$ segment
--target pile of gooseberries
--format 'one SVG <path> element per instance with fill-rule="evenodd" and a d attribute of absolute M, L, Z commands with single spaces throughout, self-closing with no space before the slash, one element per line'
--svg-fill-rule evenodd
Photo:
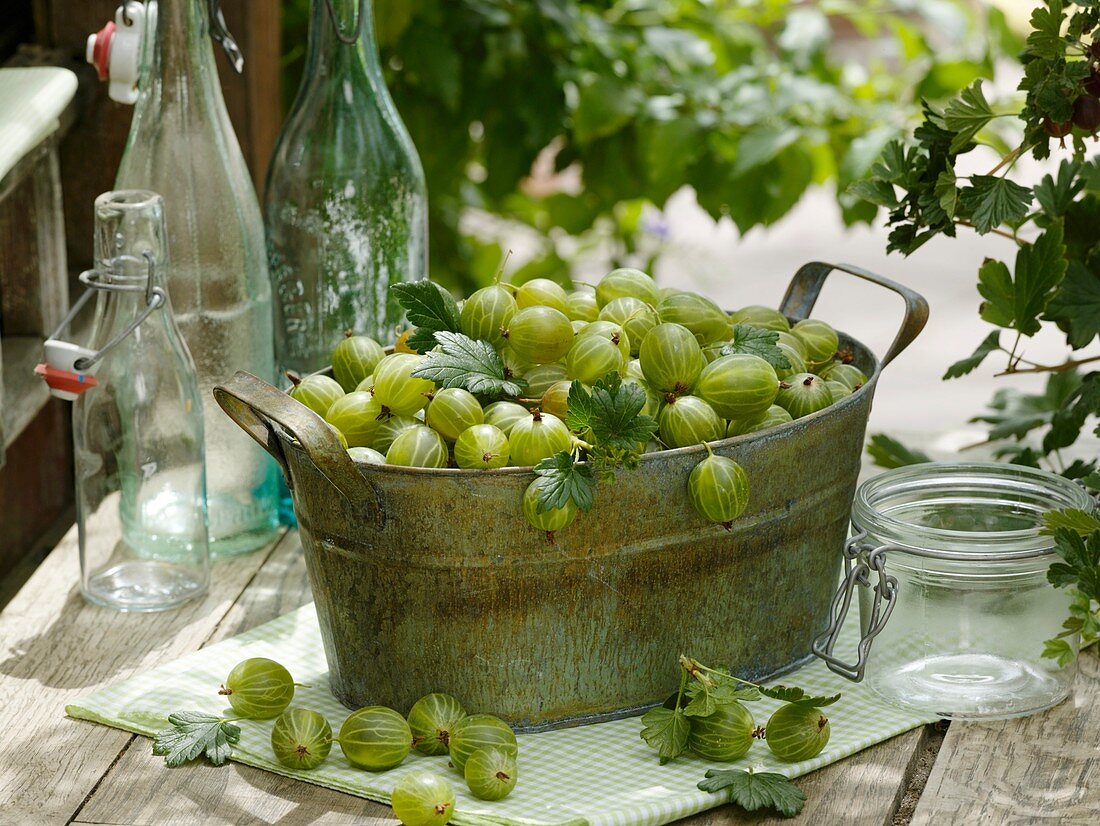
<path fill-rule="evenodd" d="M 237 663 L 218 692 L 229 700 L 236 719 L 275 720 L 270 737 L 273 754 L 281 765 L 294 770 L 313 770 L 327 759 L 335 740 L 351 766 L 376 773 L 398 767 L 414 749 L 425 756 L 449 756 L 449 764 L 462 776 L 474 797 L 490 801 L 500 800 L 512 792 L 518 780 L 518 743 L 512 728 L 499 718 L 488 714 L 467 715 L 459 701 L 444 693 L 431 693 L 417 700 L 406 717 L 391 708 L 375 705 L 357 709 L 346 718 L 335 738 L 330 725 L 322 714 L 305 708 L 289 707 L 297 685 L 285 667 L 271 659 L 256 657 Z M 453 815 L 455 793 L 447 780 L 429 771 L 418 771 L 405 775 L 394 788 L 391 804 L 405 826 L 443 826 Z"/>
<path fill-rule="evenodd" d="M 433 693 L 420 698 L 405 717 L 393 710 L 382 706 L 371 706 L 352 712 L 341 726 L 337 739 L 346 758 L 353 766 L 370 771 L 385 771 L 399 766 L 413 749 L 427 756 L 449 756 L 449 764 L 461 775 L 473 796 L 486 800 L 499 800 L 511 793 L 518 779 L 518 745 L 514 732 L 505 722 L 490 714 L 467 715 L 458 700 L 447 694 Z M 394 790 L 393 807 L 405 826 L 426 826 L 445 823 L 453 813 L 454 793 L 447 780 L 427 770 L 406 775 Z"/>
<path fill-rule="evenodd" d="M 519 285 L 496 283 L 478 290 L 459 305 L 460 333 L 493 346 L 508 376 L 526 382 L 519 397 L 479 397 L 460 387 L 438 388 L 432 381 L 412 375 L 424 357 L 409 350 L 404 333 L 390 355 L 373 339 L 349 333 L 332 352 L 333 378 L 322 374 L 291 378 L 290 395 L 327 421 L 339 434 L 355 462 L 427 468 L 493 469 L 511 466 L 529 467 L 564 451 L 585 457 L 587 433 L 571 430 L 567 422 L 571 384 L 575 381 L 587 388 L 613 374 L 645 391 L 643 413 L 658 422 L 654 440 L 638 447 L 639 453 L 687 447 L 768 430 L 820 411 L 858 390 L 868 378 L 839 347 L 836 330 L 814 318 L 792 323 L 778 311 L 755 304 L 728 314 L 707 297 L 689 291 L 658 287 L 649 274 L 622 267 L 609 273 L 593 287 L 578 285 L 569 290 L 554 281 L 539 277 Z M 728 527 L 747 507 L 748 485 L 744 471 L 731 460 L 714 454 L 709 453 L 690 476 L 688 495 L 700 516 Z M 522 502 L 527 521 L 550 537 L 573 522 L 578 512 L 572 502 L 540 512 L 537 481 Z M 738 327 L 774 332 L 777 360 L 738 350 L 734 345 Z"/>

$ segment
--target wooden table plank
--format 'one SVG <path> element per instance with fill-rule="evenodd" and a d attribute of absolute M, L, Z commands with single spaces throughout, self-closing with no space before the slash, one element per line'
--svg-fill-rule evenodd
<path fill-rule="evenodd" d="M 922 756 L 930 749 L 934 752 L 938 739 L 927 726 L 904 734 L 805 776 L 796 782 L 808 798 L 799 819 L 806 824 L 854 823 L 859 824 L 890 824 Z M 749 814 L 729 805 L 697 815 L 682 822 L 691 826 L 717 826 L 721 824 L 755 824 L 773 826 L 788 824 L 791 820 L 761 813 Z"/>
<path fill-rule="evenodd" d="M 161 758 L 152 756 L 147 738 L 136 738 L 135 744 L 120 757 L 77 816 L 76 823 L 100 824 L 219 823 L 341 824 L 359 822 L 396 823 L 389 807 L 238 764 L 221 769 L 198 763 L 167 771 Z M 805 816 L 809 822 L 830 822 L 834 818 L 853 817 L 862 822 L 888 823 L 917 759 L 929 740 L 924 730 L 916 730 L 804 778 L 799 782 L 809 798 Z M 235 635 L 292 610 L 310 599 L 304 563 L 297 541 L 287 541 L 273 553 L 250 586 L 211 635 L 209 642 Z M 744 814 L 731 805 L 693 817 L 688 824 L 774 823 L 780 821 Z"/>
<path fill-rule="evenodd" d="M 134 743 L 113 766 L 77 815 L 76 823 L 162 824 L 166 822 L 199 824 L 306 823 L 338 824 L 372 822 L 396 824 L 390 807 L 236 763 L 220 768 L 197 762 L 168 771 L 162 757 L 153 757 L 149 739 L 136 736 Z M 247 590 L 225 616 L 206 644 L 236 635 L 297 608 L 312 599 L 297 533 L 293 533 L 274 551 Z"/>
<path fill-rule="evenodd" d="M 79 594 L 78 544 L 74 527 L 0 615 L 0 795 L 0 822 L 42 824 L 69 820 L 132 738 L 125 732 L 63 717 L 65 704 L 101 686 L 130 677 L 137 672 L 174 659 L 199 647 L 212 633 L 263 564 L 271 549 L 219 563 L 206 598 L 175 611 L 152 614 L 124 614 L 86 604 Z"/>
<path fill-rule="evenodd" d="M 1023 719 L 978 723 L 953 722 L 911 822 L 916 826 L 935 826 L 946 823 L 972 824 L 1015 823 L 1055 820 L 1060 824 L 1100 824 L 1100 661 L 1092 650 L 1082 656 L 1074 697 L 1048 712 Z"/>

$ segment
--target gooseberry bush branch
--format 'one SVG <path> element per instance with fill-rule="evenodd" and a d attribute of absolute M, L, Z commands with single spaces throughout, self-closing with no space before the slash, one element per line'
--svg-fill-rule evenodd
<path fill-rule="evenodd" d="M 987 99 L 979 79 L 942 107 L 924 103 L 924 119 L 910 143 L 890 142 L 866 179 L 853 185 L 851 193 L 888 211 L 889 249 L 909 256 L 935 236 L 954 237 L 959 226 L 1012 240 L 1013 260 L 988 257 L 977 271 L 978 315 L 994 328 L 970 355 L 947 367 L 944 380 L 968 376 L 990 357 L 1004 357 L 1004 366 L 995 375 L 1044 374 L 1046 386 L 1038 394 L 1000 388 L 985 412 L 971 420 L 989 425 L 986 443 L 994 446 L 996 457 L 1023 465 L 1047 468 L 1100 492 L 1097 458 L 1066 461 L 1060 451 L 1075 444 L 1086 429 L 1100 436 L 1100 372 L 1088 369 L 1100 361 L 1100 355 L 1077 352 L 1095 345 L 1100 337 L 1100 161 L 1094 151 L 1100 126 L 1100 5 L 1090 0 L 1046 0 L 1034 10 L 1023 56 L 1023 77 L 1018 86 L 1019 98 L 992 105 Z M 1100 595 L 1087 585 L 1093 571 L 1087 558 L 1077 554 L 1078 563 L 1062 571 L 1057 585 L 1074 587 L 1079 599 L 1072 622 L 1087 640 L 1095 639 Z M 1047 365 L 1027 358 L 1027 343 L 1038 333 L 1053 326 L 1065 336 L 1066 354 L 1062 361 Z M 929 459 L 883 436 L 875 436 L 869 449 L 875 460 L 890 467 Z M 1017 161 L 1029 153 L 1037 160 L 1057 157 L 1058 167 L 1033 184 L 1016 177 Z M 985 174 L 963 174 L 959 168 L 981 147 L 1000 147 L 1001 159 Z M 1017 122 L 1015 145 L 1006 145 L 1000 121 L 1011 116 Z M 1063 661 L 1068 645 L 1052 643 L 1048 655 Z M 1070 553 L 1069 538 L 1059 537 L 1059 552 Z"/>

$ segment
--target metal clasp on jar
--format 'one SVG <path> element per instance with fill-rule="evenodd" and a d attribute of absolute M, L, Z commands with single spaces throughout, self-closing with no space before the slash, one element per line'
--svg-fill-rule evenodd
<path fill-rule="evenodd" d="M 830 670 L 855 682 L 862 681 L 873 640 L 884 628 L 896 604 L 898 593 L 898 580 L 885 572 L 886 553 L 894 546 L 884 545 L 872 548 L 864 543 L 868 535 L 862 531 L 848 539 L 844 549 L 845 575 L 840 587 L 834 597 L 830 608 L 831 622 L 827 629 L 813 640 L 812 652 L 824 661 Z M 874 586 L 874 599 L 870 614 L 866 619 L 866 629 L 858 643 L 856 663 L 848 663 L 834 655 L 834 648 L 848 613 L 856 585 L 872 588 L 869 576 L 873 569 L 877 574 L 877 582 Z"/>

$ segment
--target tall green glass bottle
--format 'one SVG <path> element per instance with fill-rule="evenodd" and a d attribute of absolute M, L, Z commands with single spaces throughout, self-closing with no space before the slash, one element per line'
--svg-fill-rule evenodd
<path fill-rule="evenodd" d="M 385 344 L 392 341 L 401 310 L 388 296 L 390 283 L 422 279 L 427 275 L 427 196 L 422 164 L 384 84 L 374 37 L 371 0 L 312 0 L 309 41 L 302 83 L 274 151 L 265 189 L 265 221 L 268 257 L 275 297 L 276 362 L 278 369 L 306 373 L 322 368 L 346 329 L 367 334 Z"/>

